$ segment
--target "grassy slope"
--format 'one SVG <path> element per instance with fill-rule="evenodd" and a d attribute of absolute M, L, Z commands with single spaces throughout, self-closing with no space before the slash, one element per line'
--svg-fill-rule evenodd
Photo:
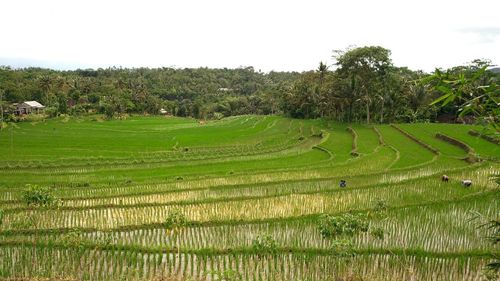
<path fill-rule="evenodd" d="M 385 143 L 393 147 L 398 151 L 400 156 L 399 159 L 391 168 L 395 169 L 400 168 L 410 167 L 427 163 L 434 159 L 434 154 L 430 151 L 423 147 L 417 143 L 411 140 L 399 132 L 395 129 L 387 125 L 376 126 L 380 131 L 384 139 Z"/>

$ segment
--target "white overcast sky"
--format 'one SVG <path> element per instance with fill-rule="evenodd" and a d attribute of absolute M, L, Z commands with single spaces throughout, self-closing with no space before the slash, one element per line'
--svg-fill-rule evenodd
<path fill-rule="evenodd" d="M 227 67 L 252 66 L 263 71 L 277 70 L 298 71 L 315 69 L 321 60 L 333 64 L 332 51 L 350 46 L 379 45 L 392 50 L 392 59 L 396 65 L 431 71 L 436 67 L 448 67 L 465 63 L 477 58 L 487 58 L 500 65 L 500 0 L 444 0 L 368 1 L 354 0 L 334 1 L 306 0 L 302 1 L 252 0 L 157 0 L 123 1 L 93 0 L 0 0 L 0 65 L 11 65 L 15 67 L 38 66 L 61 69 L 92 68 L 115 66 L 132 67 Z"/>

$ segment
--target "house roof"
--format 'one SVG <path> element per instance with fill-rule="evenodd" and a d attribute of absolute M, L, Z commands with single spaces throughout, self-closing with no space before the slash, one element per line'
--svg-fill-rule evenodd
<path fill-rule="evenodd" d="M 26 104 L 32 107 L 37 108 L 42 108 L 46 107 L 44 106 L 38 102 L 36 101 L 27 101 L 23 103 Z"/>

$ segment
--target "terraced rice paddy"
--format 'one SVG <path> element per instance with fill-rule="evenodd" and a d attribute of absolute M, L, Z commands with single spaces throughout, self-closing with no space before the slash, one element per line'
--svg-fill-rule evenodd
<path fill-rule="evenodd" d="M 467 133 L 474 126 L 435 124 L 378 125 L 374 126 L 339 124 L 316 120 L 296 120 L 273 116 L 241 116 L 200 124 L 196 120 L 176 118 L 135 117 L 120 121 L 54 120 L 38 123 L 21 123 L 0 132 L 0 209 L 4 210 L 0 234 L 0 278 L 42 277 L 87 280 L 141 280 L 165 278 L 170 280 L 342 280 L 361 276 L 365 280 L 481 280 L 485 278 L 483 267 L 500 252 L 485 239 L 489 232 L 472 219 L 479 213 L 486 219 L 497 219 L 500 213 L 499 188 L 491 177 L 500 173 L 500 151 L 499 146 Z M 347 254 L 338 248 L 339 240 L 323 237 L 318 226 L 323 214 L 341 215 L 348 212 L 369 217 L 370 228 L 379 229 L 383 237 L 363 232 L 349 237 L 351 245 Z M 27 184 L 50 187 L 59 204 L 54 207 L 29 207 L 21 198 Z M 463 160 L 470 154 L 462 148 L 434 137 L 439 132 L 465 143 L 482 161 L 473 163 Z M 167 229 L 166 220 L 173 213 L 180 213 L 188 221 L 176 230 Z M 273 242 L 272 248 L 258 248 L 255 243 L 262 237 L 269 237 Z M 461 187 L 459 180 L 468 178 L 474 182 L 470 188 Z M 450 176 L 450 183 L 440 182 L 441 174 Z M 341 179 L 347 180 L 347 188 L 340 188 L 338 184 Z"/>

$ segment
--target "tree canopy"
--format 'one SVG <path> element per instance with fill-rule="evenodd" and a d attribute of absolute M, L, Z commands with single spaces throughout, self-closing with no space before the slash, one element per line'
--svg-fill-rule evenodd
<path fill-rule="evenodd" d="M 183 69 L 169 68 L 136 68 L 80 69 L 72 71 L 60 71 L 36 68 L 13 69 L 9 67 L 0 67 L 0 106 L 3 122 L 9 115 L 12 119 L 12 104 L 29 100 L 36 100 L 47 106 L 46 113 L 51 116 L 63 114 L 79 115 L 101 113 L 110 118 L 126 114 L 159 114 L 161 108 L 171 115 L 204 119 L 214 119 L 226 116 L 246 114 L 283 114 L 298 118 L 326 118 L 344 122 L 380 122 L 453 121 L 462 105 L 467 91 L 459 86 L 463 79 L 474 79 L 475 97 L 486 90 L 483 85 L 492 85 L 491 92 L 497 91 L 499 74 L 486 70 L 490 62 L 478 60 L 469 65 L 456 67 L 448 70 L 437 70 L 431 74 L 392 65 L 391 51 L 377 45 L 334 51 L 335 64 L 330 66 L 321 62 L 316 70 L 301 72 L 275 72 L 263 73 L 250 67 L 231 69 L 187 68 Z M 431 103 L 445 91 L 463 91 L 452 99 L 447 97 L 445 106 L 441 107 Z M 461 119 L 474 113 L 466 108 L 461 114 Z M 474 99 L 475 104 L 483 104 L 486 96 Z M 499 108 L 492 101 L 487 108 Z M 456 81 L 449 84 L 443 81 Z"/>

